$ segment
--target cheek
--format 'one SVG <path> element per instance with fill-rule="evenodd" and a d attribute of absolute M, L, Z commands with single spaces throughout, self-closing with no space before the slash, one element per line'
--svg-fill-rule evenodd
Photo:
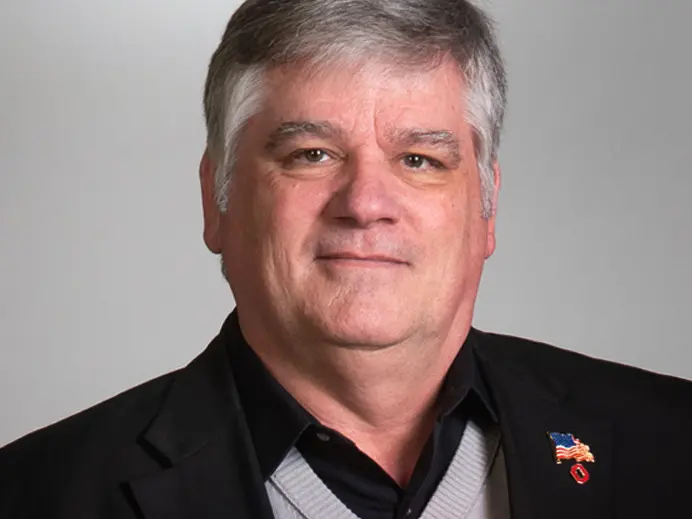
<path fill-rule="evenodd" d="M 260 222 L 264 245 L 271 248 L 270 254 L 275 256 L 277 260 L 293 263 L 308 251 L 314 241 L 323 205 L 323 192 L 316 183 L 307 183 L 284 178 L 280 178 L 265 184 L 262 188 L 255 206 L 255 219 Z"/>
<path fill-rule="evenodd" d="M 445 186 L 445 190 L 427 202 L 426 219 L 433 232 L 442 239 L 451 239 L 455 243 L 461 239 L 470 216 L 468 190 L 466 186 L 456 182 L 453 186 Z"/>
<path fill-rule="evenodd" d="M 425 212 L 426 232 L 429 238 L 429 253 L 433 255 L 433 262 L 437 263 L 440 268 L 449 273 L 467 264 L 477 256 L 483 255 L 485 250 L 485 235 L 486 223 L 481 217 L 479 205 L 467 190 L 461 188 L 454 194 L 442 197 L 429 205 Z"/>
<path fill-rule="evenodd" d="M 247 171 L 241 170 L 232 180 L 229 190 L 228 205 L 226 217 L 228 221 L 227 229 L 224 235 L 228 249 L 235 251 L 240 250 L 255 251 L 261 243 L 262 232 L 267 228 L 267 212 L 262 207 L 267 207 L 263 192 Z"/>

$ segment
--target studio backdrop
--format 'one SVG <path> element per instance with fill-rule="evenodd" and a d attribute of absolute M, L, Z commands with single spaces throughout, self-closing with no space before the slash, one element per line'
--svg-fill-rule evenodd
<path fill-rule="evenodd" d="M 184 365 L 207 345 L 234 304 L 215 259 L 204 247 L 197 169 L 205 140 L 201 101 L 206 65 L 237 2 L 216 0 L 28 0 L 0 2 L 0 445 L 155 376 Z M 495 16 L 509 72 L 509 111 L 500 155 L 503 177 L 498 216 L 498 249 L 487 265 L 474 324 L 481 329 L 522 335 L 588 354 L 692 379 L 692 349 L 688 329 L 692 307 L 692 59 L 692 3 L 688 0 L 495 0 L 481 3 Z"/>

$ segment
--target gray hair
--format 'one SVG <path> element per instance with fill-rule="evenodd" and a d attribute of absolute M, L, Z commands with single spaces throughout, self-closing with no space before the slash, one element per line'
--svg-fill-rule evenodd
<path fill-rule="evenodd" d="M 506 80 L 504 67 L 494 35 L 492 22 L 485 13 L 465 0 L 248 0 L 232 15 L 219 46 L 211 58 L 204 94 L 204 107 L 207 129 L 207 148 L 216 166 L 215 177 L 216 201 L 222 211 L 226 211 L 230 178 L 235 165 L 237 142 L 250 117 L 260 108 L 262 100 L 262 81 L 265 71 L 289 63 L 306 62 L 322 68 L 345 61 L 354 62 L 381 59 L 393 64 L 435 67 L 448 54 L 456 61 L 467 85 L 467 118 L 474 132 L 474 145 L 481 178 L 483 215 L 487 218 L 493 214 L 494 170 L 506 102 Z"/>

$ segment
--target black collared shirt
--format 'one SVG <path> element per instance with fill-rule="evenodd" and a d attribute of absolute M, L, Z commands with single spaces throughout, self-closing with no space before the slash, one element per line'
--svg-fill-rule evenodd
<path fill-rule="evenodd" d="M 232 370 L 241 402 L 255 447 L 261 471 L 265 481 L 270 477 L 293 446 L 297 448 L 314 471 L 337 497 L 361 519 L 414 519 L 420 516 L 443 476 L 457 449 L 468 419 L 476 413 L 485 413 L 497 422 L 496 416 L 487 388 L 477 367 L 473 340 L 467 339 L 449 369 L 439 397 L 439 412 L 433 431 L 424 448 L 408 484 L 403 489 L 380 467 L 347 438 L 336 431 L 323 426 L 294 399 L 273 377 L 237 330 L 229 350 Z"/>

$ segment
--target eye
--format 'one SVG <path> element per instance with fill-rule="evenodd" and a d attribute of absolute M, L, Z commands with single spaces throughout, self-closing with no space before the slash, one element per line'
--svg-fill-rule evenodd
<path fill-rule="evenodd" d="M 429 158 L 422 155 L 416 154 L 409 154 L 403 157 L 404 164 L 408 167 L 412 169 L 422 169 L 428 167 L 438 168 L 443 167 L 441 163 L 435 160 Z"/>
<path fill-rule="evenodd" d="M 294 160 L 307 162 L 310 163 L 319 163 L 323 162 L 330 157 L 328 153 L 321 149 L 313 148 L 315 149 L 306 149 L 298 150 L 290 155 Z"/>

